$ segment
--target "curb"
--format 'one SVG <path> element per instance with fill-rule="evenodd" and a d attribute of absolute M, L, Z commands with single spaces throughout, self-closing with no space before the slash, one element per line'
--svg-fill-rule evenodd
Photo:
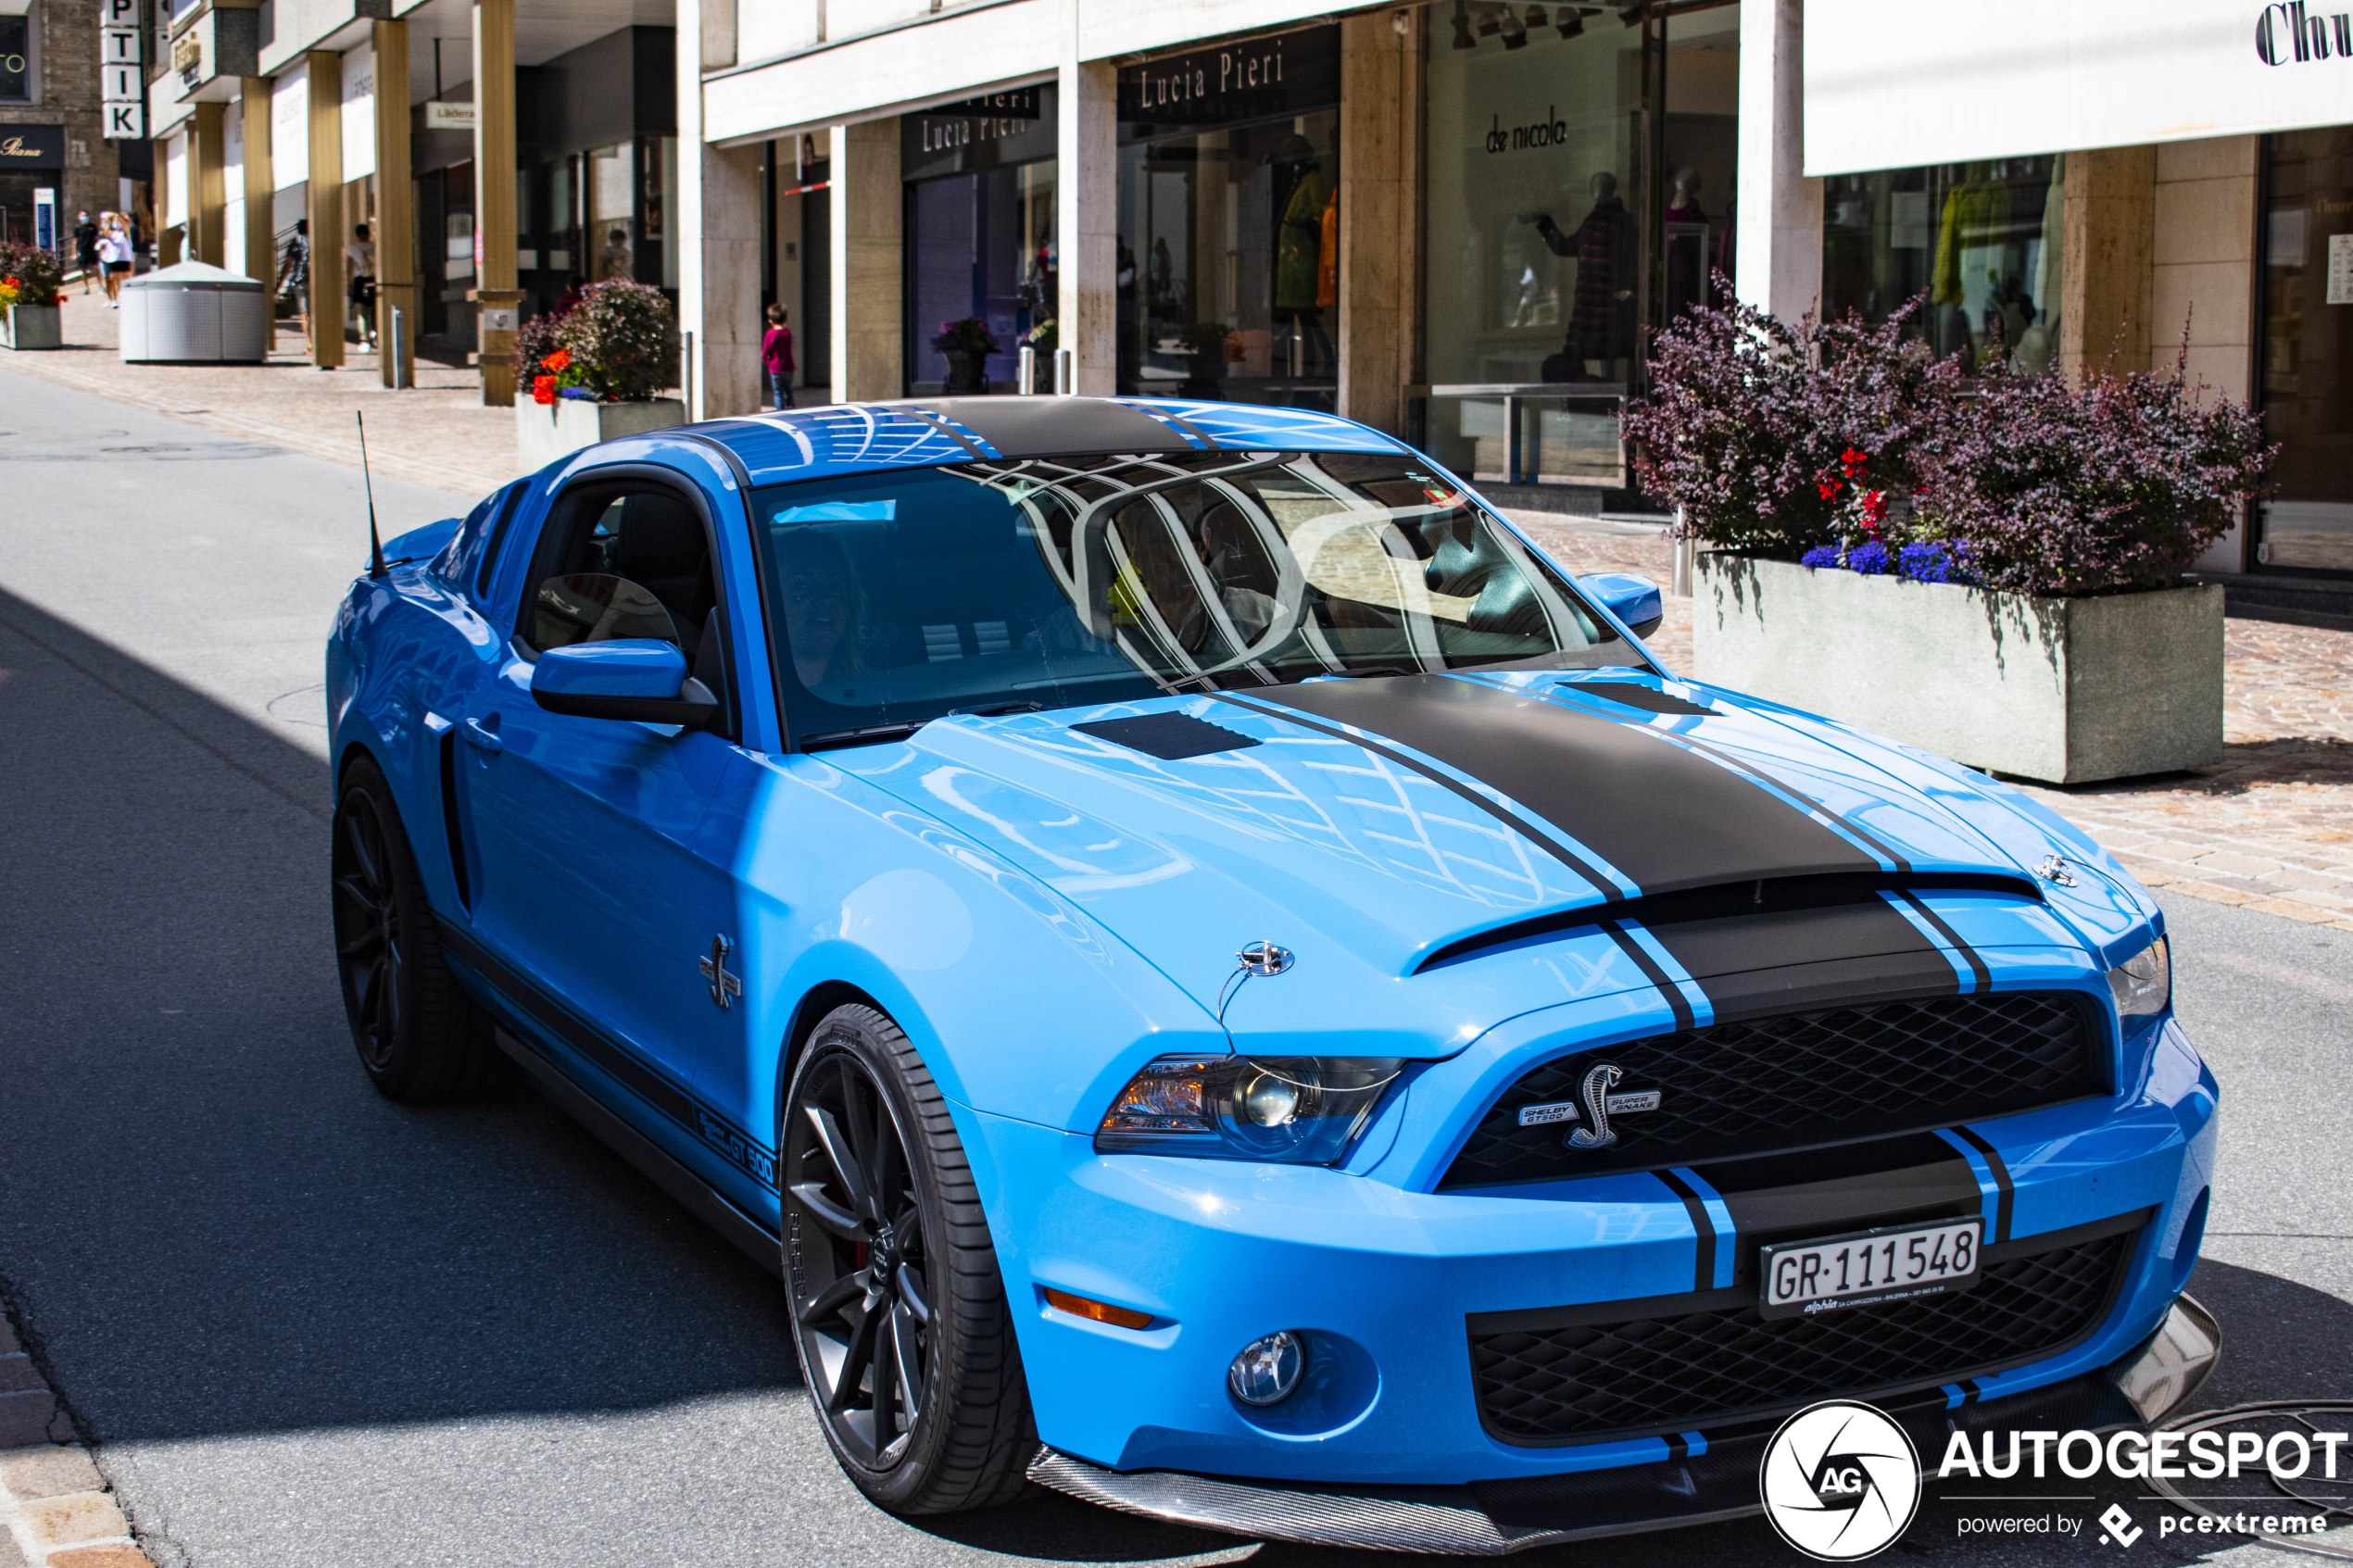
<path fill-rule="evenodd" d="M 86 1447 L 77 1441 L 69 1421 L 5 1315 L 0 1315 L 0 1568 L 153 1568 Z"/>

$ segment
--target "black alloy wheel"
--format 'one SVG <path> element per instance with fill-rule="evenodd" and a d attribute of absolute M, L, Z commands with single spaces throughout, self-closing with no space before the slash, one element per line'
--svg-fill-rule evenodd
<path fill-rule="evenodd" d="M 875 1502 L 900 1513 L 932 1513 L 988 1505 L 1020 1495 L 1036 1442 L 1005 1297 L 970 1173 L 939 1092 L 903 1033 L 873 1008 L 838 1008 L 820 1023 L 797 1065 L 783 1118 L 784 1259 L 796 1344 L 807 1385 L 829 1443 L 846 1472 Z"/>
<path fill-rule="evenodd" d="M 387 783 L 377 765 L 363 758 L 347 769 L 337 803 L 331 841 L 331 904 L 338 972 L 348 1022 L 360 1060 L 376 1088 L 396 1100 L 426 1100 L 478 1089 L 497 1075 L 501 1062 L 487 1018 L 462 990 L 444 961 L 439 933 Z"/>

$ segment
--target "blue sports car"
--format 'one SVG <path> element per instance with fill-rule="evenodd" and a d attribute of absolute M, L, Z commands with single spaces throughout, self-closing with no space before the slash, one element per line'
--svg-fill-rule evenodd
<path fill-rule="evenodd" d="M 1934 1457 L 1994 1424 L 2100 1428 L 2152 1419 L 2188 1395 L 2220 1349 L 2214 1323 L 2183 1294 L 2208 1212 L 2218 1087 L 2175 1019 L 2159 909 L 2096 845 L 2010 789 L 1931 755 L 1673 675 L 1644 649 L 1658 592 L 1639 578 L 1567 579 L 1455 477 L 1386 434 L 1320 414 L 1222 404 L 1063 397 L 854 404 L 712 422 L 598 445 L 387 546 L 342 604 L 326 657 L 336 810 L 331 870 L 341 980 L 360 1060 L 383 1092 L 406 1100 L 463 1093 L 512 1063 L 783 1279 L 805 1384 L 840 1465 L 881 1507 L 910 1514 L 975 1508 L 1042 1485 L 1136 1512 L 1296 1540 L 1484 1553 L 1755 1512 L 1758 1449 L 1791 1411 L 1833 1396 L 1876 1402 Z"/>

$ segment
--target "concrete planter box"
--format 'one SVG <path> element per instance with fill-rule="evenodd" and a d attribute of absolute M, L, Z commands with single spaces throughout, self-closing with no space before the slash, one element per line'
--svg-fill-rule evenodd
<path fill-rule="evenodd" d="M 520 459 L 524 471 L 534 471 L 562 456 L 609 439 L 672 427 L 685 422 L 683 404 L 678 398 L 603 404 L 582 399 L 560 399 L 552 405 L 541 405 L 523 396 L 515 405 Z"/>
<path fill-rule="evenodd" d="M 14 306 L 0 314 L 0 346 L 15 350 L 53 350 L 62 347 L 61 309 L 54 305 L 40 306 Z"/>
<path fill-rule="evenodd" d="M 1987 771 L 2069 784 L 2184 769 L 2220 761 L 2223 754 L 2223 594 L 2217 584 L 2103 597 L 2053 599 L 1820 569 L 1731 554 L 1701 553 L 1694 563 L 1693 674 L 1700 680 L 1831 717 Z"/>

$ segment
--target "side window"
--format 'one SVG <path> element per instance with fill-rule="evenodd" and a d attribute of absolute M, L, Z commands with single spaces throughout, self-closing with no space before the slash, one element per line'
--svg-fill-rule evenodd
<path fill-rule="evenodd" d="M 518 620 L 517 638 L 534 652 L 593 640 L 651 639 L 671 642 L 685 652 L 695 676 L 727 700 L 724 644 L 716 578 L 702 515 L 680 492 L 648 482 L 585 483 L 557 499 L 533 555 L 531 590 L 525 595 Z"/>

